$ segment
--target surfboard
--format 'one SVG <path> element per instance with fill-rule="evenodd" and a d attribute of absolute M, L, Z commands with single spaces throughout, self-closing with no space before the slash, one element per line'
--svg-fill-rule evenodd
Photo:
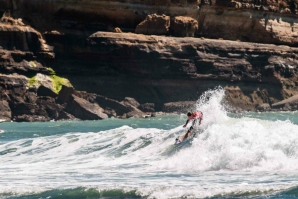
<path fill-rule="evenodd" d="M 187 132 L 177 137 L 175 141 L 175 144 L 179 144 L 183 142 L 184 141 L 188 140 L 194 137 L 196 133 L 195 132 L 193 129 L 188 135 L 189 136 L 186 136 Z"/>

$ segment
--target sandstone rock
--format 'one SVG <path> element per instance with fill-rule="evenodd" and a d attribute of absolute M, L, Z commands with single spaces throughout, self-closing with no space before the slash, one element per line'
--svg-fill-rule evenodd
<path fill-rule="evenodd" d="M 70 114 L 66 112 L 62 111 L 60 113 L 59 111 L 59 115 L 56 119 L 55 117 L 55 120 L 63 120 L 61 121 L 66 120 L 77 120 L 79 119 Z"/>
<path fill-rule="evenodd" d="M 60 105 L 55 103 L 55 99 L 51 97 L 45 96 L 43 97 L 39 97 L 36 102 L 36 103 L 38 106 L 37 110 L 36 108 L 36 113 L 37 115 L 41 115 L 47 117 L 51 119 L 54 119 L 61 118 L 60 113 L 63 112 L 64 108 L 64 107 Z"/>
<path fill-rule="evenodd" d="M 72 100 L 67 104 L 66 110 L 73 115 L 78 118 L 84 120 L 93 120 L 104 119 L 108 118 L 108 115 L 102 112 L 104 111 L 104 110 L 96 104 L 93 104 L 87 101 L 72 94 L 71 96 Z"/>
<path fill-rule="evenodd" d="M 127 106 L 131 106 L 136 107 L 136 108 L 140 106 L 140 104 L 133 98 L 129 97 L 125 97 L 123 101 L 122 102 L 123 104 Z"/>
<path fill-rule="evenodd" d="M 42 85 L 37 89 L 37 95 L 40 96 L 50 96 L 48 97 L 56 98 L 58 95 L 50 89 Z"/>
<path fill-rule="evenodd" d="M 221 40 L 163 37 L 138 35 L 124 33 L 120 34 L 100 33 L 86 39 L 86 35 L 97 29 L 100 18 L 104 21 L 118 26 L 127 31 L 137 25 L 149 13 L 166 13 L 170 16 L 186 15 L 196 18 L 200 14 L 200 36 L 215 38 L 232 39 L 245 41 L 282 44 L 297 46 L 297 16 L 289 14 L 297 11 L 297 5 L 292 1 L 262 1 L 240 0 L 236 1 L 226 0 L 219 1 L 211 0 L 196 1 L 191 0 L 138 1 L 99 1 L 95 3 L 90 1 L 79 1 L 74 5 L 59 1 L 43 1 L 42 9 L 36 9 L 41 5 L 36 1 L 12 1 L 1 1 L 1 11 L 8 9 L 14 10 L 14 16 L 19 17 L 26 16 L 26 23 L 30 22 L 36 29 L 22 25 L 20 20 L 6 18 L 1 25 L 1 46 L 12 51 L 0 50 L 1 73 L 18 73 L 31 77 L 37 73 L 47 74 L 36 60 L 55 67 L 59 73 L 69 75 L 75 83 L 75 87 L 89 92 L 71 92 L 67 94 L 62 103 L 68 102 L 68 97 L 74 93 L 78 96 L 90 102 L 98 101 L 96 94 L 106 95 L 104 111 L 112 115 L 120 115 L 134 111 L 137 105 L 127 104 L 122 104 L 117 101 L 127 96 L 131 96 L 142 104 L 153 101 L 157 112 L 162 109 L 161 105 L 170 102 L 193 100 L 204 91 L 217 85 L 229 86 L 240 90 L 230 91 L 227 95 L 230 101 L 243 108 L 256 108 L 259 103 L 262 108 L 263 103 L 275 102 L 284 98 L 284 90 L 288 90 L 292 94 L 297 94 L 297 49 L 285 46 L 264 45 L 257 43 L 246 43 Z M 11 103 L 24 104 L 33 110 L 28 113 L 48 114 L 56 118 L 58 113 L 50 108 L 49 114 L 45 108 L 47 103 L 52 104 L 51 100 L 38 98 L 31 93 L 33 87 L 26 89 L 27 79 L 23 81 L 14 77 L 0 78 L 1 100 Z M 55 50 L 59 55 L 59 59 L 49 61 L 45 58 L 54 57 L 50 48 L 45 42 L 38 31 L 46 29 L 51 30 L 58 30 L 48 33 L 55 36 L 51 43 L 55 43 Z M 44 23 L 44 16 L 50 20 L 54 18 L 56 24 Z M 255 91 L 258 89 L 265 90 L 268 94 L 261 96 Z M 32 106 L 37 101 L 44 104 L 43 108 Z M 295 107 L 287 103 L 281 109 L 287 109 Z M 17 49 L 33 51 L 26 53 L 22 52 Z M 175 105 L 169 105 L 168 109 L 175 109 Z M 233 5 L 239 10 L 227 7 Z M 15 111 L 21 116 L 21 112 Z M 77 78 L 79 74 L 82 78 Z"/>
<path fill-rule="evenodd" d="M 123 114 L 123 115 L 118 118 L 123 119 L 124 119 L 128 118 L 126 113 Z"/>
<path fill-rule="evenodd" d="M 106 108 L 104 111 L 104 113 L 108 115 L 108 117 L 117 117 L 117 115 L 116 111 L 110 108 Z"/>
<path fill-rule="evenodd" d="M 117 28 L 114 28 L 113 32 L 120 33 L 122 33 L 122 30 L 120 28 L 116 27 Z"/>
<path fill-rule="evenodd" d="M 148 112 L 155 112 L 155 108 L 154 110 L 155 104 L 153 103 L 146 103 L 142 104 L 138 107 L 141 111 Z"/>
<path fill-rule="evenodd" d="M 71 87 L 72 86 L 68 80 L 64 78 L 56 76 L 57 75 L 47 75 L 39 73 L 37 73 L 37 74 L 29 79 L 29 88 L 34 87 L 38 88 L 37 89 L 41 86 L 46 87 L 42 89 L 44 90 L 46 88 L 50 90 L 52 90 L 52 92 L 57 93 L 59 92 L 59 89 L 61 89 L 63 85 L 69 87 Z M 51 95 L 54 96 L 54 94 Z"/>
<path fill-rule="evenodd" d="M 129 97 L 125 97 L 123 101 L 119 103 L 123 104 L 126 108 L 125 109 L 127 112 L 121 116 L 121 118 L 125 117 L 127 118 L 134 117 L 138 118 L 142 117 L 146 114 L 136 107 L 138 107 L 141 105 L 133 98 Z"/>
<path fill-rule="evenodd" d="M 70 98 L 74 91 L 74 88 L 72 87 L 68 87 L 64 85 L 62 85 L 62 87 L 58 95 L 57 102 L 61 104 L 69 102 Z"/>
<path fill-rule="evenodd" d="M 37 97 L 36 92 L 31 92 L 29 91 L 25 93 L 24 98 L 25 102 L 35 104 L 37 100 Z"/>
<path fill-rule="evenodd" d="M 78 32 L 78 26 L 82 26 L 82 30 L 87 31 L 102 30 L 106 31 L 107 24 L 114 24 L 121 28 L 128 30 L 138 25 L 148 13 L 166 13 L 170 16 L 190 16 L 194 18 L 200 17 L 200 22 L 199 26 L 205 28 L 200 28 L 200 32 L 202 36 L 214 38 L 237 39 L 258 42 L 267 42 L 271 38 L 271 42 L 288 42 L 297 43 L 296 30 L 296 18 L 297 2 L 288 0 L 274 0 L 267 1 L 253 0 L 201 0 L 189 0 L 139 1 L 121 1 L 117 0 L 92 2 L 88 1 L 78 1 L 74 6 L 71 2 L 51 1 L 44 1 L 42 5 L 36 1 L 13 1 L 16 6 L 4 6 L 13 4 L 6 0 L 1 0 L 1 11 L 18 8 L 14 15 L 17 17 L 24 17 L 35 27 L 42 30 L 50 28 L 58 31 L 57 24 L 71 31 Z M 271 25 L 266 23 L 275 20 L 286 22 L 286 25 L 279 23 Z M 231 8 L 232 4 L 240 10 Z M 293 41 L 289 41 L 289 34 Z M 50 16 L 60 16 L 58 17 L 48 17 Z M 36 9 L 40 7 L 43 9 Z"/>
<path fill-rule="evenodd" d="M 25 26 L 25 25 L 22 21 L 22 19 L 13 19 L 12 17 L 4 16 L 0 19 L 0 23 L 1 23 L 9 25 L 14 25 Z"/>
<path fill-rule="evenodd" d="M 286 111 L 293 110 L 297 110 L 298 106 L 298 95 L 295 95 L 289 98 L 276 103 L 272 104 L 272 108 L 277 109 L 281 108 L 282 109 Z"/>
<path fill-rule="evenodd" d="M 34 94 L 30 92 L 26 94 L 27 98 L 26 102 L 11 102 L 11 106 L 13 113 L 13 120 L 18 121 L 48 121 L 54 119 L 54 120 L 63 119 L 72 119 L 75 117 L 70 117 L 69 114 L 65 113 L 64 111 L 64 107 L 60 105 L 55 103 L 55 99 L 51 97 L 46 96 L 34 98 Z"/>
<path fill-rule="evenodd" d="M 37 114 L 37 112 L 41 113 L 41 115 L 46 115 L 46 113 L 44 110 L 42 114 L 37 104 L 33 104 L 25 102 L 14 102 L 11 106 L 12 111 L 14 116 L 23 115 L 32 115 Z"/>
<path fill-rule="evenodd" d="M 28 86 L 31 87 L 36 87 L 37 89 L 41 86 L 45 87 L 53 91 L 54 89 L 53 84 L 53 80 L 47 75 L 39 73 L 38 72 L 34 78 L 33 82 Z"/>
<path fill-rule="evenodd" d="M 89 93 L 85 91 L 81 91 L 75 90 L 74 89 L 73 94 L 79 97 L 80 98 L 82 98 L 92 103 L 96 103 L 96 99 L 97 95 L 93 93 Z"/>
<path fill-rule="evenodd" d="M 126 114 L 127 119 L 128 118 L 133 117 L 139 118 L 144 116 L 146 114 L 144 113 L 136 107 L 138 107 L 141 105 L 133 98 L 129 97 L 125 97 L 123 101 L 121 103 L 126 106 L 129 110 Z"/>
<path fill-rule="evenodd" d="M 125 33 L 119 34 L 98 32 L 91 37 L 97 44 L 93 46 L 92 50 L 100 57 L 101 63 L 113 70 L 114 74 L 121 74 L 114 78 L 112 77 L 106 78 L 98 74 L 101 78 L 101 82 L 94 80 L 93 82 L 96 87 L 93 91 L 100 90 L 103 94 L 115 99 L 127 96 L 134 96 L 136 100 L 142 104 L 149 101 L 155 103 L 155 107 L 156 111 L 162 111 L 162 103 L 172 102 L 194 100 L 204 91 L 219 85 L 238 87 L 242 94 L 235 98 L 234 95 L 228 95 L 230 102 L 244 110 L 247 108 L 255 110 L 257 105 L 269 102 L 268 97 L 262 97 L 255 94 L 253 99 L 251 96 L 258 89 L 267 91 L 268 95 L 276 100 L 283 99 L 281 95 L 283 84 L 282 79 L 285 74 L 291 83 L 287 83 L 295 95 L 297 91 L 292 90 L 295 86 L 296 77 L 295 72 L 298 62 L 296 58 L 290 58 L 295 55 L 298 49 L 292 47 L 260 44 L 245 42 L 237 42 L 222 40 L 216 40 L 193 38 L 181 38 L 154 36 L 146 36 L 142 35 Z M 107 69 L 103 74 L 109 75 Z M 109 53 L 109 59 L 105 57 Z"/>
<path fill-rule="evenodd" d="M 118 27 L 114 27 L 110 25 L 109 27 L 108 25 L 107 31 L 118 33 L 122 33 L 122 30 Z"/>
<path fill-rule="evenodd" d="M 4 100 L 0 101 L 0 119 L 3 120 L 9 120 L 7 121 L 11 120 L 11 116 L 12 116 L 11 110 L 7 101 L 2 101 Z"/>
<path fill-rule="evenodd" d="M 170 27 L 172 35 L 176 36 L 185 37 L 193 37 L 196 31 L 197 29 L 198 31 L 198 22 L 197 20 L 190 17 L 182 16 L 177 16 L 172 19 L 171 22 L 171 27 Z"/>
<path fill-rule="evenodd" d="M 47 44 L 38 31 L 29 26 L 25 26 L 20 19 L 16 20 L 10 17 L 2 17 L 0 21 L 0 46 L 4 47 L 5 49 L 12 50 L 30 51 L 37 52 L 49 52 L 53 53 L 53 48 Z"/>
<path fill-rule="evenodd" d="M 146 115 L 146 114 L 141 111 L 137 109 L 134 110 L 130 112 L 126 113 L 126 117 L 129 118 L 133 117 L 138 118 L 140 118 Z"/>
<path fill-rule="evenodd" d="M 138 34 L 153 35 L 165 35 L 168 33 L 170 25 L 170 16 L 151 14 L 153 15 L 148 15 L 144 21 L 139 24 L 136 28 L 135 32 Z"/>
<path fill-rule="evenodd" d="M 17 115 L 19 116 L 14 116 L 13 121 L 18 122 L 43 122 L 48 121 L 51 119 L 44 116 L 34 115 Z"/>
<path fill-rule="evenodd" d="M 97 103 L 102 107 L 107 110 L 109 109 L 114 110 L 117 114 L 118 115 L 123 115 L 125 113 L 129 112 L 131 109 L 123 104 L 115 100 L 111 99 L 108 98 L 100 95 L 97 95 L 96 100 Z"/>
<path fill-rule="evenodd" d="M 32 76 L 32 74 L 39 73 L 37 72 L 41 73 L 48 74 L 48 70 L 44 67 L 38 62 L 34 60 L 34 56 L 32 52 L 24 52 L 17 50 L 13 51 L 3 50 L 0 49 L 0 64 L 2 67 L 1 71 L 5 74 L 11 74 L 16 73 L 21 75 Z M 7 63 L 11 63 L 8 67 Z"/>
<path fill-rule="evenodd" d="M 279 13 L 279 8 L 273 5 L 269 6 L 255 6 L 255 10 L 250 10 L 249 18 L 246 14 L 246 12 L 241 12 L 234 10 L 222 9 L 221 12 L 211 9 L 207 7 L 202 7 L 200 14 L 200 36 L 207 36 L 210 38 L 223 38 L 229 40 L 236 40 L 238 39 L 242 41 L 261 43 L 282 44 L 289 45 L 293 46 L 293 44 L 298 43 L 295 30 L 297 21 L 295 17 L 290 17 L 286 16 L 289 9 L 280 9 L 285 14 Z M 277 13 L 271 14 L 259 15 L 260 12 L 268 13 L 266 10 L 270 10 Z"/>
<path fill-rule="evenodd" d="M 63 34 L 56 30 L 50 30 L 52 31 L 47 31 L 42 34 L 58 35 L 59 35 Z"/>
<path fill-rule="evenodd" d="M 262 111 L 270 111 L 271 109 L 270 105 L 267 103 L 263 103 L 265 104 L 261 104 L 257 106 L 257 110 Z"/>

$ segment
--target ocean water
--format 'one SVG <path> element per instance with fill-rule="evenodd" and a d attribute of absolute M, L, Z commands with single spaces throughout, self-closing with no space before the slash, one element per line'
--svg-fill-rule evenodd
<path fill-rule="evenodd" d="M 92 199 L 101 198 L 108 199 L 113 198 L 126 199 L 144 198 L 153 199 L 196 198 L 298 198 L 298 112 L 230 114 L 226 112 L 221 102 L 224 97 L 224 89 L 218 88 L 207 92 L 199 98 L 193 109 L 199 109 L 205 114 L 201 126 L 197 127 L 198 132 L 196 137 L 179 145 L 174 145 L 175 138 L 185 132 L 187 128 L 182 127 L 186 119 L 186 114 L 171 116 L 162 116 L 151 118 L 134 118 L 123 120 L 113 118 L 100 121 L 76 121 L 33 123 L 1 123 L 0 128 L 4 130 L 0 135 L 0 199 Z"/>

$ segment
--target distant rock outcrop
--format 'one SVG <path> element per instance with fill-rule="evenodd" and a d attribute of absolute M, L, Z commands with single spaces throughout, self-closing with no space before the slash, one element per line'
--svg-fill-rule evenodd
<path fill-rule="evenodd" d="M 171 29 L 171 33 L 173 36 L 186 37 L 194 37 L 195 33 L 198 29 L 198 22 L 197 20 L 190 17 L 180 16 L 176 16 L 171 20 L 171 24 L 170 29 Z"/>
<path fill-rule="evenodd" d="M 71 98 L 70 102 L 67 105 L 66 110 L 77 118 L 82 119 L 92 120 L 105 119 L 109 116 L 102 112 L 104 111 L 101 107 L 96 104 L 91 103 L 85 100 L 74 95 L 72 95 Z"/>
<path fill-rule="evenodd" d="M 148 15 L 144 21 L 137 25 L 135 32 L 139 34 L 152 35 L 165 35 L 168 33 L 170 25 L 170 16 L 151 14 L 153 15 Z"/>
<path fill-rule="evenodd" d="M 297 110 L 298 110 L 298 95 L 294 95 L 296 96 L 293 96 L 289 98 L 276 103 L 272 104 L 272 108 L 276 109 L 280 109 L 284 111 Z"/>

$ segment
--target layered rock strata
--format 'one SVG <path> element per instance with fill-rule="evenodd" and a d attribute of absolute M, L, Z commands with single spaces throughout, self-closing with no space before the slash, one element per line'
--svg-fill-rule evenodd
<path fill-rule="evenodd" d="M 112 116 L 121 118 L 146 116 L 160 111 L 169 112 L 189 110 L 200 95 L 207 90 L 221 85 L 226 91 L 226 102 L 230 109 L 267 111 L 272 110 L 297 110 L 297 104 L 297 29 L 297 2 L 289 0 L 271 1 L 241 0 L 237 1 L 229 0 L 164 0 L 160 1 L 150 0 L 109 1 L 101 0 L 75 0 L 71 1 L 57 0 L 0 0 L 0 14 L 5 13 L 0 22 L 0 87 L 1 91 L 0 108 L 0 119 L 20 121 L 42 121 L 66 119 L 104 119 Z M 160 26 L 153 20 L 149 23 L 139 24 L 154 13 L 156 17 L 163 15 Z M 131 33 L 135 32 L 145 34 L 159 34 L 168 36 L 149 36 Z M 182 38 L 192 36 L 196 38 Z"/>
<path fill-rule="evenodd" d="M 297 94 L 297 48 L 282 46 L 206 39 L 202 38 L 182 38 L 155 36 L 147 36 L 129 33 L 119 34 L 115 33 L 97 32 L 88 38 L 89 51 L 84 54 L 84 60 L 89 60 L 85 68 L 72 67 L 54 68 L 62 74 L 69 74 L 69 70 L 75 68 L 80 75 L 85 74 L 80 80 L 78 76 L 67 76 L 77 89 L 100 94 L 110 98 L 120 100 L 127 96 L 131 96 L 141 103 L 154 103 L 157 110 L 163 110 L 164 103 L 183 101 L 196 100 L 202 92 L 220 85 L 226 88 L 229 102 L 246 110 L 254 110 L 258 104 L 265 103 L 273 104 L 278 101 Z M 64 65 L 58 62 L 59 66 Z M 96 62 L 101 64 L 96 66 Z"/>

